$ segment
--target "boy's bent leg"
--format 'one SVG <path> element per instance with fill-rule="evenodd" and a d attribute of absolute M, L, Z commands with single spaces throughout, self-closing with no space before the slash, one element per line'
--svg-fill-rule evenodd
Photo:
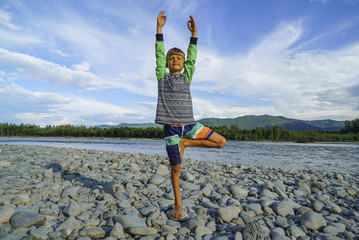
<path fill-rule="evenodd" d="M 213 132 L 211 136 L 207 139 L 202 140 L 202 139 L 196 140 L 198 139 L 186 139 L 182 138 L 180 142 L 180 146 L 181 156 L 182 158 L 183 153 L 185 148 L 190 147 L 194 147 L 213 148 L 223 148 L 226 144 L 226 139 L 222 136 L 219 134 L 215 132 Z"/>
<path fill-rule="evenodd" d="M 178 219 L 182 219 L 182 203 L 180 195 L 180 174 L 181 164 L 177 164 L 179 165 L 172 165 L 171 168 L 171 180 L 174 194 L 175 200 L 175 207 L 173 211 L 172 212 L 172 216 Z"/>

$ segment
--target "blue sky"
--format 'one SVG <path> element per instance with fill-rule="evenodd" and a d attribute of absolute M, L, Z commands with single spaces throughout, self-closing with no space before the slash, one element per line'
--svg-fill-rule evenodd
<path fill-rule="evenodd" d="M 0 122 L 46 125 L 77 124 L 88 125 L 154 122 L 157 94 L 157 85 L 154 70 L 155 66 L 154 51 L 156 20 L 159 11 L 164 10 L 168 21 L 163 29 L 166 49 L 177 46 L 185 51 L 189 42 L 190 33 L 185 24 L 193 14 L 198 26 L 198 54 L 195 73 L 191 87 L 196 119 L 211 117 L 231 118 L 246 115 L 257 115 L 268 114 L 308 120 L 326 119 L 343 120 L 352 120 L 359 117 L 359 0 L 270 0 L 266 1 L 228 0 L 224 1 L 206 0 L 189 1 L 171 0 L 154 1 L 142 0 L 51 0 L 35 0 L 30 1 L 2 0 L 0 6 Z"/>

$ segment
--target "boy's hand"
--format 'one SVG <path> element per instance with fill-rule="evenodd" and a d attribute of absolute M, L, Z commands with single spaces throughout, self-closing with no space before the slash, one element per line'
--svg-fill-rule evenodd
<path fill-rule="evenodd" d="M 190 14 L 191 21 L 190 19 L 187 23 L 188 28 L 192 33 L 192 37 L 197 37 L 197 27 L 193 17 Z"/>
<path fill-rule="evenodd" d="M 160 11 L 157 18 L 157 34 L 162 34 L 162 27 L 165 25 L 167 17 L 163 15 L 164 13 L 164 11 Z"/>

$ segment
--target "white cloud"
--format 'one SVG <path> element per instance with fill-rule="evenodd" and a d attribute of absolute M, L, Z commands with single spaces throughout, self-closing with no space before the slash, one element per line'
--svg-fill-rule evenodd
<path fill-rule="evenodd" d="M 61 50 L 51 49 L 50 48 L 50 52 L 52 52 L 60 56 L 65 57 L 69 57 L 70 55 L 70 54 L 62 52 Z"/>
<path fill-rule="evenodd" d="M 0 92 L 7 88 L 3 85 L 11 83 L 28 84 L 28 80 L 42 82 L 45 90 L 60 86 L 63 91 L 70 85 L 71 91 L 92 90 L 115 89 L 119 89 L 136 94 L 133 99 L 118 97 L 119 106 L 97 100 L 46 92 L 32 92 L 17 86 L 13 87 L 14 95 L 8 93 L 4 95 L 18 100 L 19 104 L 1 97 L 2 101 L 19 109 L 16 116 L 44 123 L 94 123 L 133 121 L 138 122 L 143 119 L 151 119 L 154 114 L 154 106 L 157 94 L 157 87 L 154 71 L 154 40 L 156 12 L 148 11 L 147 6 L 154 7 L 153 3 L 146 2 L 146 7 L 127 0 L 125 8 L 120 3 L 86 2 L 81 9 L 60 4 L 55 12 L 49 15 L 39 12 L 41 8 L 27 7 L 24 3 L 17 16 L 5 11 L 0 11 Z M 221 55 L 221 49 L 211 49 L 200 43 L 192 91 L 210 92 L 205 100 L 194 97 L 194 104 L 196 119 L 210 116 L 215 117 L 235 117 L 246 114 L 269 114 L 308 119 L 320 118 L 349 119 L 358 114 L 358 93 L 350 89 L 358 83 L 359 69 L 359 42 L 329 51 L 317 49 L 307 50 L 315 41 L 323 41 L 328 37 L 345 34 L 356 27 L 358 22 L 357 20 L 341 22 L 316 34 L 309 40 L 304 39 L 310 34 L 303 19 L 293 22 L 283 22 L 244 54 L 233 53 L 229 56 Z M 176 0 L 164 2 L 163 6 L 169 18 L 165 28 L 165 44 L 167 49 L 174 46 L 186 49 L 189 33 L 185 25 L 189 14 L 196 16 L 196 12 L 205 1 L 195 1 L 188 3 Z M 235 105 L 225 99 L 227 94 L 242 99 L 266 99 L 268 103 L 264 106 L 245 104 Z M 202 23 L 202 28 L 208 28 L 209 37 L 214 22 Z M 211 36 L 207 42 L 219 41 L 218 36 Z M 22 23 L 21 27 L 15 26 L 22 18 L 30 20 Z M 2 105 L 3 112 L 8 112 L 13 109 Z M 89 11 L 96 14 L 96 18 L 86 15 Z M 143 99 L 153 99 L 153 102 L 143 102 Z M 213 96 L 220 100 L 221 104 L 213 100 Z M 134 103 L 134 108 L 123 107 Z M 141 104 L 135 101 L 141 95 Z M 320 0 L 324 3 L 329 0 Z"/>
<path fill-rule="evenodd" d="M 34 123 L 42 126 L 50 124 L 52 125 L 67 124 L 75 124 L 98 125 L 107 122 L 132 122 L 147 118 L 150 110 L 139 105 L 131 108 L 127 108 L 114 104 L 96 100 L 84 98 L 77 96 L 64 96 L 59 94 L 48 92 L 36 92 L 30 91 L 16 84 L 0 87 L 0 102 L 7 102 L 6 106 L 0 105 L 0 118 L 5 118 L 17 123 Z"/>
<path fill-rule="evenodd" d="M 16 26 L 10 21 L 12 21 L 12 17 L 11 14 L 0 9 L 0 24 L 13 30 L 19 30 L 22 28 L 17 26 Z"/>
<path fill-rule="evenodd" d="M 186 1 L 179 0 L 165 0 L 164 6 L 163 10 L 165 10 L 165 15 L 168 10 L 168 14 L 174 17 L 175 18 L 182 17 L 180 18 L 187 17 L 197 11 L 197 9 L 203 5 L 207 0 Z"/>
<path fill-rule="evenodd" d="M 83 72 L 88 72 L 90 70 L 90 66 L 89 63 L 85 62 L 80 63 L 82 64 L 76 64 L 72 67 L 76 70 L 74 71 Z"/>
<path fill-rule="evenodd" d="M 272 105 L 260 106 L 253 105 L 235 104 L 237 105 L 229 104 L 219 104 L 211 101 L 198 98 L 193 98 L 193 104 L 195 119 L 198 120 L 204 118 L 214 117 L 215 118 L 235 118 L 239 116 L 248 115 L 262 115 L 266 114 L 275 115 L 280 115 L 278 111 Z"/>
<path fill-rule="evenodd" d="M 233 57 L 223 57 L 210 50 L 201 51 L 197 64 L 196 79 L 193 83 L 192 89 L 211 92 L 222 92 L 247 98 L 265 98 L 273 102 L 275 110 L 285 116 L 311 119 L 320 117 L 335 116 L 336 119 L 353 118 L 357 113 L 350 102 L 359 102 L 359 93 L 354 96 L 350 95 L 345 89 L 359 80 L 359 42 L 337 50 L 302 50 L 297 48 L 295 52 L 291 50 L 301 38 L 303 31 L 301 21 L 293 24 L 281 24 L 274 32 L 270 34 L 257 45 L 251 49 L 247 55 L 237 55 Z M 332 92 L 340 92 L 335 99 L 329 100 L 332 96 Z M 335 111 L 339 106 L 346 111 Z M 326 106 L 321 105 L 322 101 L 327 102 Z"/>
<path fill-rule="evenodd" d="M 83 71 L 90 68 L 86 62 L 81 65 L 74 65 L 78 69 L 73 70 L 55 63 L 40 59 L 35 57 L 20 53 L 12 52 L 5 49 L 0 48 L 0 64 L 4 66 L 9 66 L 14 67 L 29 77 L 33 79 L 53 85 L 59 85 L 64 84 L 82 89 L 88 89 L 86 90 L 96 89 L 113 88 L 114 84 L 108 81 L 103 80 L 94 74 L 89 72 Z"/>

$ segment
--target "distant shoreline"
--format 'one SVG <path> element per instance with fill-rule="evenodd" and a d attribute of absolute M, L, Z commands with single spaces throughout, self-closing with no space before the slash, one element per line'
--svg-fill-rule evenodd
<path fill-rule="evenodd" d="M 162 138 L 136 138 L 116 137 L 55 137 L 43 136 L 45 137 L 39 136 L 0 136 L 0 140 L 2 138 L 36 138 L 41 139 L 39 138 L 48 139 L 76 139 L 99 140 L 103 139 L 104 140 L 108 139 L 109 140 L 113 139 L 124 140 L 165 140 Z M 286 141 L 276 140 L 278 141 L 264 140 L 255 140 L 257 141 L 251 140 L 228 140 L 226 141 L 241 142 L 290 142 L 300 144 L 327 144 L 344 143 L 342 144 L 348 143 L 348 144 L 352 143 L 354 144 L 359 143 L 359 139 L 358 141 L 342 141 L 324 142 L 326 141 L 320 142 L 306 142 Z"/>

